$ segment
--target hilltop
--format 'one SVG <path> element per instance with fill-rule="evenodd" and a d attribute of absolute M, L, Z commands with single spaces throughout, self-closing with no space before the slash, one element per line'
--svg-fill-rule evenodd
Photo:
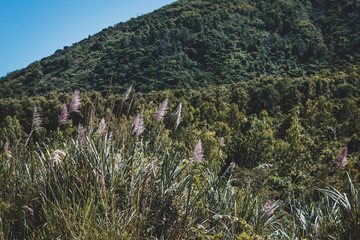
<path fill-rule="evenodd" d="M 11 97 L 42 95 L 49 91 L 68 92 L 75 88 L 105 92 L 111 87 L 116 94 L 122 92 L 131 84 L 140 91 L 147 92 L 172 88 L 196 88 L 203 86 L 246 81 L 260 76 L 291 77 L 305 77 L 326 71 L 335 71 L 359 62 L 360 36 L 360 1 L 290 0 L 272 1 L 246 0 L 185 0 L 175 2 L 151 13 L 120 23 L 61 50 L 57 50 L 53 55 L 31 64 L 26 68 L 11 73 L 0 80 L 0 96 Z"/>

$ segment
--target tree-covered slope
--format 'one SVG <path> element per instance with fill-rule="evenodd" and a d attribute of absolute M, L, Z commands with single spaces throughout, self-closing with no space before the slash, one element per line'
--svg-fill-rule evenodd
<path fill-rule="evenodd" d="M 40 95 L 50 90 L 67 91 L 76 87 L 106 92 L 111 84 L 113 92 L 121 92 L 132 83 L 139 90 L 146 92 L 159 89 L 196 87 L 212 84 L 219 84 L 243 81 L 262 75 L 302 77 L 320 72 L 324 69 L 334 69 L 359 62 L 360 36 L 360 2 L 356 0 L 275 0 L 271 1 L 259 0 L 185 0 L 177 1 L 154 12 L 105 29 L 97 34 L 56 52 L 52 55 L 30 65 L 24 69 L 13 72 L 0 80 L 0 96 L 11 97 L 23 95 Z"/>

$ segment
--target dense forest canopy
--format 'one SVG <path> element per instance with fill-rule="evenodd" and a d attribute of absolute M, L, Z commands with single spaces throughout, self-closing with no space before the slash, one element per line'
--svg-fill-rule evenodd
<path fill-rule="evenodd" d="M 111 83 L 114 93 L 122 93 L 131 83 L 140 91 L 144 92 L 172 88 L 196 88 L 200 86 L 247 81 L 259 76 L 275 76 L 306 77 L 325 70 L 332 71 L 359 63 L 360 35 L 360 3 L 356 0 L 311 0 L 304 1 L 296 0 L 267 1 L 251 0 L 234 0 L 188 1 L 184 0 L 175 2 L 156 11 L 103 30 L 99 33 L 69 47 L 56 51 L 53 55 L 36 62 L 21 70 L 11 73 L 0 80 L 0 95 L 6 97 L 41 95 L 49 91 L 70 91 L 76 88 L 106 92 Z"/>

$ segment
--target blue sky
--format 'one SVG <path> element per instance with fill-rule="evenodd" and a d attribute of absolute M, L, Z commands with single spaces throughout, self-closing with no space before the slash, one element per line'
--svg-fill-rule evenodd
<path fill-rule="evenodd" d="M 0 0 L 0 77 L 12 71 L 26 67 L 31 63 L 53 54 L 56 50 L 68 46 L 98 32 L 107 27 L 140 15 L 149 13 L 176 0 Z"/>

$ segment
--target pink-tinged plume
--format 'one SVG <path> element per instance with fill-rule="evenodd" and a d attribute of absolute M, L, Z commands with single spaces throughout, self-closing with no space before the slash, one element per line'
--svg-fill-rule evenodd
<path fill-rule="evenodd" d="M 79 106 L 81 103 L 80 95 L 79 94 L 79 90 L 76 89 L 73 94 L 72 99 L 70 105 L 70 112 L 80 112 L 79 110 Z"/>
<path fill-rule="evenodd" d="M 347 146 L 346 146 L 342 148 L 342 150 L 341 154 L 337 157 L 336 162 L 337 167 L 341 169 L 344 169 L 348 162 L 347 159 Z"/>
<path fill-rule="evenodd" d="M 263 205 L 262 209 L 265 213 L 267 216 L 271 216 L 280 205 L 281 207 L 281 201 L 277 201 L 275 202 L 273 198 L 269 200 L 264 204 L 266 205 Z"/>
<path fill-rule="evenodd" d="M 203 156 L 202 143 L 200 139 L 199 140 L 196 146 L 195 147 L 193 154 L 192 161 L 197 162 L 201 162 L 203 160 Z"/>
<path fill-rule="evenodd" d="M 68 121 L 68 117 L 69 115 L 67 107 L 65 103 L 64 103 L 61 108 L 61 110 L 59 118 L 59 124 L 62 125 L 67 123 Z"/>
<path fill-rule="evenodd" d="M 168 98 L 166 98 L 160 105 L 157 111 L 154 116 L 155 119 L 157 120 L 161 120 L 165 116 L 168 104 Z"/>

